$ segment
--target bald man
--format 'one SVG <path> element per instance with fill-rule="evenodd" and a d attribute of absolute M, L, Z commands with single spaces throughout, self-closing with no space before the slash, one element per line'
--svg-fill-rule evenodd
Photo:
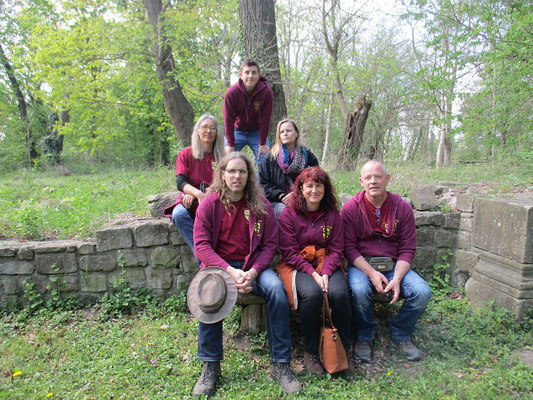
<path fill-rule="evenodd" d="M 373 296 L 374 292 L 387 294 L 392 305 L 401 298 L 405 299 L 399 313 L 390 320 L 391 340 L 406 356 L 408 360 L 415 361 L 420 359 L 420 353 L 411 340 L 411 335 L 418 320 L 426 308 L 431 295 L 430 286 L 411 267 L 416 247 L 415 219 L 412 207 L 397 194 L 389 193 L 386 188 L 391 179 L 384 165 L 374 160 L 364 163 L 359 181 L 364 190 L 358 193 L 343 206 L 341 214 L 344 227 L 345 243 L 345 257 L 349 260 L 348 277 L 352 306 L 352 319 L 358 337 L 354 350 L 355 358 L 368 363 L 372 357 L 372 345 L 377 324 L 373 315 Z"/>

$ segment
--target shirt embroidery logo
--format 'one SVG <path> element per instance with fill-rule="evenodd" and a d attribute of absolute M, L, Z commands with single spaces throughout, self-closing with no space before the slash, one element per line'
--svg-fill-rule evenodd
<path fill-rule="evenodd" d="M 330 236 L 332 228 L 332 226 L 324 225 L 326 226 L 322 226 L 322 235 L 324 240 L 327 240 Z"/>
<path fill-rule="evenodd" d="M 261 102 L 257 101 L 253 103 L 255 104 L 254 105 L 255 111 L 259 111 L 260 110 Z"/>
<path fill-rule="evenodd" d="M 250 210 L 248 209 L 244 209 L 244 216 L 247 222 L 251 221 L 250 220 Z"/>
<path fill-rule="evenodd" d="M 211 165 L 213 173 L 215 170 L 217 165 L 216 161 L 211 161 Z"/>
<path fill-rule="evenodd" d="M 259 235 L 261 231 L 261 221 L 256 221 L 254 225 L 254 232 Z"/>

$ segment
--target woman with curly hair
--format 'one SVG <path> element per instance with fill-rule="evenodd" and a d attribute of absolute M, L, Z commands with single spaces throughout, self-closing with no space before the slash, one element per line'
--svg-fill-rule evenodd
<path fill-rule="evenodd" d="M 305 349 L 304 364 L 307 370 L 313 374 L 320 375 L 325 372 L 318 355 L 323 293 L 327 293 L 332 310 L 333 325 L 337 328 L 347 355 L 350 349 L 350 319 L 351 313 L 350 300 L 345 275 L 342 268 L 344 243 L 343 228 L 334 189 L 327 173 L 319 167 L 312 167 L 304 170 L 295 181 L 289 205 L 284 209 L 279 217 L 279 238 L 282 261 L 277 270 L 286 289 L 290 306 L 294 309 L 299 309 Z"/>

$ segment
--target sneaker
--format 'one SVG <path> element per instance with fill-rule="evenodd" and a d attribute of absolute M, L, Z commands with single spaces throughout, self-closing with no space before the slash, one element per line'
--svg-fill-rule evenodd
<path fill-rule="evenodd" d="M 271 370 L 271 375 L 272 379 L 279 383 L 280 385 L 285 391 L 288 394 L 299 392 L 302 390 L 302 386 L 298 380 L 291 371 L 289 363 L 272 363 Z"/>
<path fill-rule="evenodd" d="M 307 371 L 308 371 L 314 375 L 323 375 L 325 372 L 324 368 L 320 361 L 319 355 L 315 353 L 304 352 L 304 365 Z"/>
<path fill-rule="evenodd" d="M 205 361 L 204 363 L 202 372 L 200 376 L 193 389 L 192 396 L 197 397 L 204 395 L 208 396 L 214 393 L 216 383 L 218 379 L 221 375 L 220 362 L 218 361 Z"/>
<path fill-rule="evenodd" d="M 412 342 L 411 340 L 403 341 L 398 342 L 393 340 L 393 344 L 401 350 L 406 356 L 409 361 L 416 361 L 420 360 L 421 356 L 420 352 Z"/>
<path fill-rule="evenodd" d="M 354 355 L 357 360 L 364 362 L 370 362 L 372 357 L 372 343 L 369 341 L 359 341 L 355 344 L 354 349 Z"/>

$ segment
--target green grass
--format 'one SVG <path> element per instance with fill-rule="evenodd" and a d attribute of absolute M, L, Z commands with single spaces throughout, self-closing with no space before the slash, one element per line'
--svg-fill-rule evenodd
<path fill-rule="evenodd" d="M 98 310 L 90 309 L 69 313 L 55 313 L 48 311 L 22 321 L 14 313 L 0 318 L 0 399 L 41 399 L 53 392 L 52 398 L 73 399 L 154 399 L 187 398 L 200 372 L 201 364 L 196 360 L 197 324 L 189 313 L 178 310 L 152 307 L 150 311 L 114 320 L 103 320 Z M 446 298 L 436 296 L 439 301 L 433 301 L 417 326 L 416 341 L 425 356 L 421 362 L 406 362 L 397 352 L 389 349 L 388 330 L 384 320 L 378 325 L 375 358 L 368 366 L 357 366 L 353 381 L 335 380 L 328 376 L 311 377 L 301 372 L 296 374 L 304 384 L 304 394 L 294 398 L 333 399 L 491 399 L 530 398 L 533 391 L 533 371 L 513 357 L 514 350 L 533 346 L 531 319 L 519 325 L 508 312 L 491 306 L 474 312 L 464 297 Z M 243 338 L 236 329 L 239 313 L 238 308 L 225 320 L 225 360 L 222 365 L 222 378 L 213 399 L 276 399 L 285 397 L 279 386 L 269 379 L 269 358 L 264 334 L 247 338 L 248 346 L 236 348 L 236 338 Z M 301 371 L 301 351 L 293 358 L 293 369 Z M 14 371 L 20 371 L 20 375 L 13 377 Z"/>
<path fill-rule="evenodd" d="M 111 220 L 122 217 L 118 214 L 148 215 L 146 196 L 175 190 L 173 169 L 118 170 L 61 176 L 54 172 L 32 173 L 28 172 L 5 174 L 0 174 L 0 239 L 23 239 L 40 240 L 85 237 L 93 237 L 98 229 Z M 492 195 L 512 194 L 515 190 L 533 189 L 533 165 L 520 166 L 500 163 L 467 165 L 460 164 L 437 170 L 421 164 L 390 162 L 388 166 L 392 178 L 388 189 L 406 196 L 413 187 L 419 184 L 457 183 L 464 188 L 475 186 Z M 361 190 L 358 180 L 359 175 L 358 171 L 344 172 L 330 170 L 338 193 L 354 193 Z"/>
<path fill-rule="evenodd" d="M 137 215 L 149 215 L 145 198 L 149 195 L 173 190 L 173 180 L 172 171 L 160 169 L 142 171 L 128 170 L 118 170 L 102 173 L 78 175 L 60 176 L 53 173 L 20 173 L 4 174 L 0 176 L 0 239 L 31 239 L 35 240 L 73 238 L 94 236 L 96 230 L 119 214 L 128 212 Z"/>

